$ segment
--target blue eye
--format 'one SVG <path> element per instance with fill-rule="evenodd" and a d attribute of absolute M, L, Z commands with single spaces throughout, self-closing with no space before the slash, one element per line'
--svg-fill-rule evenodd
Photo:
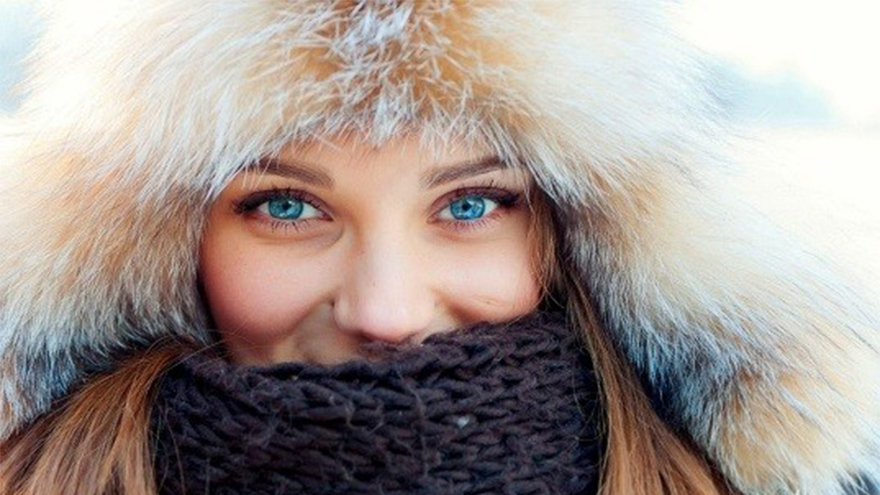
<path fill-rule="evenodd" d="M 441 212 L 440 217 L 447 220 L 456 220 L 467 221 L 476 220 L 492 212 L 498 206 L 496 202 L 483 196 L 471 195 L 459 198 L 451 202 L 448 207 Z M 447 209 L 450 213 L 447 215 Z"/>
<path fill-rule="evenodd" d="M 318 210 L 311 205 L 301 200 L 290 198 L 281 197 L 270 199 L 263 202 L 258 209 L 272 218 L 280 220 L 299 220 L 305 218 L 310 218 L 318 215 Z"/>

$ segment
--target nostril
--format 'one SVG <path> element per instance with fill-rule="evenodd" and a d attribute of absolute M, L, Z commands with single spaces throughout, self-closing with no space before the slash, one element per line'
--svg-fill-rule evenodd
<path fill-rule="evenodd" d="M 359 337 L 371 341 L 378 341 L 400 345 L 408 345 L 418 342 L 422 333 L 421 329 L 409 327 L 401 328 L 397 328 L 386 326 L 365 326 L 355 330 Z"/>

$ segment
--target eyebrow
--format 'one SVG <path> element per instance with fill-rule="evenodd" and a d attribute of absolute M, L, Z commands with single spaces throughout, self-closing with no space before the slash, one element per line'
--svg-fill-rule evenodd
<path fill-rule="evenodd" d="M 256 172 L 269 174 L 287 178 L 293 178 L 312 185 L 329 189 L 333 188 L 333 180 L 328 174 L 319 168 L 298 162 L 290 161 L 283 162 L 272 158 L 264 158 L 253 164 L 248 166 L 243 170 L 246 172 Z"/>
<path fill-rule="evenodd" d="M 282 161 L 270 158 L 264 158 L 253 164 L 246 167 L 243 171 L 248 172 L 266 173 L 282 177 L 296 179 L 315 186 L 332 190 L 334 182 L 330 175 L 319 167 L 311 164 L 288 160 Z M 427 172 L 421 177 L 420 184 L 423 189 L 430 189 L 454 181 L 487 173 L 499 169 L 506 168 L 506 164 L 497 156 L 493 155 Z"/>
<path fill-rule="evenodd" d="M 428 173 L 421 178 L 421 188 L 428 189 L 454 181 L 483 174 L 506 167 L 505 163 L 497 156 L 488 156 L 476 160 L 462 163 L 432 171 Z"/>

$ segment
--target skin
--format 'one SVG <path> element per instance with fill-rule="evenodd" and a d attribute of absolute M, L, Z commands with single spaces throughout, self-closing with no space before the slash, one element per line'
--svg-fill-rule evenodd
<path fill-rule="evenodd" d="M 344 140 L 285 149 L 279 156 L 238 174 L 212 205 L 200 252 L 200 276 L 211 315 L 234 362 L 259 365 L 290 361 L 332 364 L 360 357 L 363 344 L 376 341 L 415 345 L 431 335 L 482 321 L 501 322 L 536 310 L 541 292 L 528 236 L 530 212 L 525 199 L 530 181 L 522 171 L 500 166 L 465 171 L 440 183 L 425 185 L 427 177 L 493 156 L 480 146 L 458 146 L 431 155 L 407 138 L 376 149 Z M 491 193 L 519 194 L 518 203 L 504 207 Z M 262 192 L 282 190 L 269 198 Z M 300 167 L 300 173 L 289 172 L 290 166 Z"/>

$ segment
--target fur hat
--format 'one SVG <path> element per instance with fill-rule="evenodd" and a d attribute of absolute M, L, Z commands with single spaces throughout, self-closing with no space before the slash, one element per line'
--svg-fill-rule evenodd
<path fill-rule="evenodd" d="M 0 440 L 43 412 L 89 373 L 113 366 L 114 355 L 172 334 L 207 342 L 207 317 L 197 290 L 197 249 L 207 207 L 239 169 L 291 142 L 349 133 L 378 145 L 403 133 L 417 133 L 428 147 L 471 138 L 488 144 L 513 166 L 528 168 L 558 208 L 572 270 L 593 298 L 605 329 L 644 377 L 672 423 L 686 431 L 745 493 L 841 493 L 856 477 L 880 475 L 880 325 L 872 309 L 833 268 L 754 209 L 729 183 L 736 167 L 724 158 L 723 140 L 694 55 L 669 30 L 668 1 L 649 0 L 101 0 L 89 16 L 82 16 L 82 1 L 57 0 L 50 4 L 45 31 L 33 58 L 27 100 L 10 125 L 0 165 Z"/>

